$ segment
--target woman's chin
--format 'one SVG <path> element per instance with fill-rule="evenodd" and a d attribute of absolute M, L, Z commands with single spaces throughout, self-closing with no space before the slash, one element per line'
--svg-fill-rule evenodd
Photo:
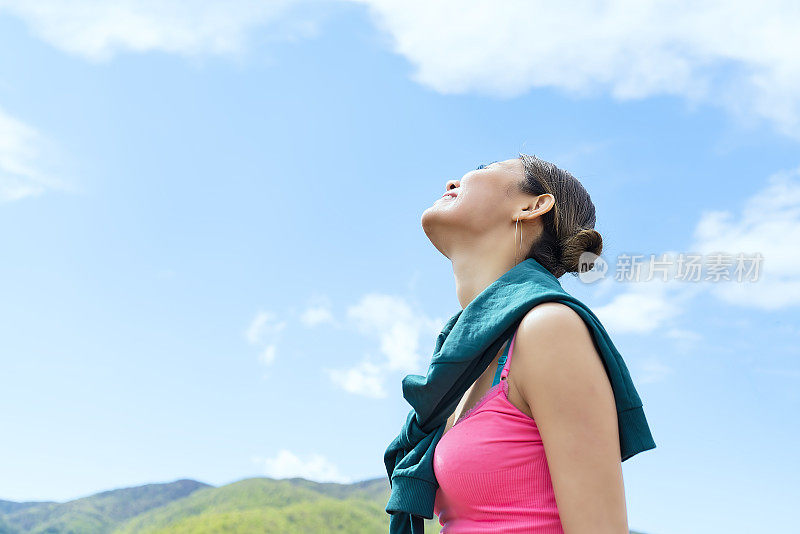
<path fill-rule="evenodd" d="M 430 241 L 438 250 L 442 251 L 440 244 L 444 235 L 446 234 L 446 227 L 447 227 L 445 210 L 440 210 L 435 206 L 431 206 L 423 212 L 421 219 L 421 223 L 423 230 Z"/>
<path fill-rule="evenodd" d="M 442 197 L 436 201 L 425 210 L 422 215 L 423 222 L 426 217 L 431 219 L 440 218 L 452 210 L 450 204 L 454 200 L 444 197 Z"/>
<path fill-rule="evenodd" d="M 437 225 L 441 224 L 444 215 L 440 209 L 434 204 L 426 209 L 421 216 L 421 224 L 425 233 L 430 236 L 430 232 L 432 232 Z"/>

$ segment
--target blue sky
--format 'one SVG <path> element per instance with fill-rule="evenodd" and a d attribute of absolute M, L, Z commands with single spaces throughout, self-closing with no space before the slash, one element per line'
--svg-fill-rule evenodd
<path fill-rule="evenodd" d="M 420 215 L 443 191 L 445 182 L 485 163 L 530 152 L 575 174 L 593 196 L 608 263 L 625 254 L 760 252 L 764 257 L 759 282 L 621 282 L 609 277 L 592 284 L 565 276 L 563 287 L 595 309 L 624 357 L 645 406 L 657 447 L 623 463 L 630 526 L 650 533 L 783 531 L 797 500 L 800 333 L 800 61 L 796 14 L 769 2 L 750 11 L 704 6 L 683 14 L 655 7 L 635 13 L 611 3 L 599 11 L 463 3 L 464 9 L 386 2 L 200 2 L 191 9 L 160 3 L 77 2 L 72 5 L 0 1 L 0 401 L 0 500 L 71 499 L 107 489 L 187 477 L 218 485 L 257 475 L 348 482 L 385 475 L 382 452 L 399 431 L 409 409 L 400 388 L 403 375 L 424 374 L 441 324 L 458 309 L 450 263 L 433 248 L 420 228 Z M 706 24 L 725 16 L 725 28 Z"/>

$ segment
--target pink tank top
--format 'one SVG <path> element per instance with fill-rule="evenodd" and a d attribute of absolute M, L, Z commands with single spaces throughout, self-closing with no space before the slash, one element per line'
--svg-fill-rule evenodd
<path fill-rule="evenodd" d="M 434 512 L 439 518 L 443 534 L 489 532 L 493 533 L 528 532 L 539 534 L 563 534 L 542 439 L 535 421 L 508 400 L 508 384 L 505 379 L 508 375 L 516 332 L 507 348 L 508 356 L 503 355 L 498 362 L 498 369 L 504 364 L 499 382 L 497 374 L 491 389 L 444 434 L 436 445 L 433 462 L 435 476 L 439 485 L 435 498 Z"/>

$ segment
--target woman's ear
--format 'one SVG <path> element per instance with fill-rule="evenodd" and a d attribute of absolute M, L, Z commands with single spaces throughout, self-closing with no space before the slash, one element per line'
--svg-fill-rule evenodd
<path fill-rule="evenodd" d="M 533 202 L 522 208 L 522 211 L 516 213 L 514 217 L 515 222 L 518 217 L 520 221 L 536 218 L 548 212 L 555 204 L 555 200 L 552 194 L 547 193 L 537 196 Z"/>
<path fill-rule="evenodd" d="M 534 202 L 532 208 L 527 212 L 532 216 L 539 216 L 544 214 L 554 207 L 555 203 L 555 199 L 551 193 L 545 193 L 538 196 Z"/>

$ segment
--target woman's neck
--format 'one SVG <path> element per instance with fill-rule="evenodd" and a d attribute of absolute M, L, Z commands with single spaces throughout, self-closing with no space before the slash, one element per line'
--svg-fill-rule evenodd
<path fill-rule="evenodd" d="M 495 254 L 467 254 L 455 255 L 451 258 L 455 281 L 457 297 L 462 308 L 466 307 L 475 297 L 514 266 L 513 257 L 510 261 L 495 251 Z"/>

